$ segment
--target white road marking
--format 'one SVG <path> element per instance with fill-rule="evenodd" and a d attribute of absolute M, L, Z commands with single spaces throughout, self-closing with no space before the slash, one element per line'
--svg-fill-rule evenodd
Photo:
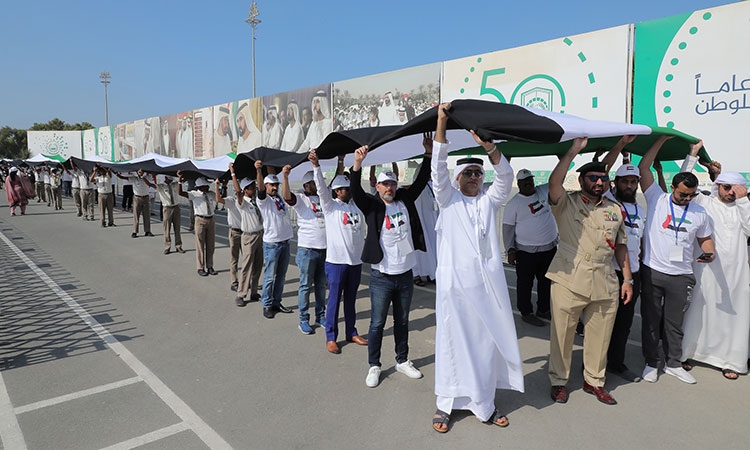
<path fill-rule="evenodd" d="M 14 408 L 15 415 L 17 415 L 36 410 L 42 408 L 66 402 L 72 400 L 100 393 L 115 389 L 139 382 L 143 381 L 139 376 L 130 378 L 80 391 L 45 400 Z"/>
<path fill-rule="evenodd" d="M 4 381 L 2 377 L 2 372 L 0 372 L 0 437 L 3 449 L 23 450 L 27 449 L 26 443 L 15 413 L 6 389 Z"/>
<path fill-rule="evenodd" d="M 101 450 L 127 450 L 139 447 L 149 443 L 154 442 L 159 440 L 190 429 L 190 428 L 186 423 L 182 422 L 130 439 L 104 448 Z"/>
<path fill-rule="evenodd" d="M 174 413 L 186 423 L 210 449 L 231 449 L 232 447 L 214 430 L 205 422 L 180 398 L 147 367 L 139 360 L 103 326 L 95 319 L 52 279 L 32 261 L 0 231 L 0 238 L 42 281 L 96 333 L 118 356 L 126 364 L 172 409 Z"/>

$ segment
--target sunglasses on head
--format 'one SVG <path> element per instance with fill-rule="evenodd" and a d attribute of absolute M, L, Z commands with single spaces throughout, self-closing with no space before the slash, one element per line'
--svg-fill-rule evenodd
<path fill-rule="evenodd" d="M 483 177 L 483 172 L 480 170 L 474 170 L 468 169 L 461 172 L 461 174 L 465 177 L 469 178 L 473 176 L 475 176 L 479 178 Z"/>
<path fill-rule="evenodd" d="M 594 183 L 600 180 L 603 182 L 608 182 L 609 180 L 609 176 L 607 175 L 587 175 L 584 177 L 590 181 L 590 182 Z"/>

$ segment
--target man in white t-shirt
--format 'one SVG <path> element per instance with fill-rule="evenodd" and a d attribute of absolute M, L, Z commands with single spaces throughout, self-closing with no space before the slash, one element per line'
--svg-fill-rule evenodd
<path fill-rule="evenodd" d="M 361 278 L 362 252 L 364 245 L 364 216 L 351 198 L 349 178 L 344 175 L 336 175 L 329 189 L 323 174 L 314 148 L 308 157 L 314 167 L 313 176 L 324 214 L 327 250 L 326 251 L 325 270 L 328 282 L 329 291 L 325 322 L 326 340 L 326 348 L 330 353 L 339 354 L 340 350 L 337 343 L 339 308 L 343 302 L 346 339 L 365 346 L 367 341 L 359 337 L 356 327 L 355 299 Z"/>
<path fill-rule="evenodd" d="M 302 179 L 304 192 L 297 194 L 291 193 L 288 177 L 292 167 L 288 165 L 282 169 L 283 177 L 283 194 L 285 202 L 294 208 L 297 214 L 298 234 L 296 261 L 300 274 L 298 301 L 300 322 L 298 328 L 304 334 L 313 334 L 314 330 L 309 323 L 309 298 L 314 284 L 315 302 L 315 322 L 321 324 L 325 315 L 325 303 L 326 281 L 325 265 L 326 255 L 326 239 L 325 220 L 320 201 L 315 184 L 312 171 L 307 172 Z"/>
<path fill-rule="evenodd" d="M 517 306 L 522 315 L 522 321 L 541 328 L 544 324 L 540 317 L 550 321 L 550 289 L 551 283 L 546 274 L 556 252 L 559 239 L 557 226 L 548 204 L 549 184 L 535 186 L 533 173 L 527 169 L 520 169 L 516 176 L 519 193 L 509 200 L 504 209 L 502 234 L 509 264 L 515 266 L 517 281 Z M 531 300 L 532 289 L 535 277 L 537 281 L 537 309 L 535 317 Z"/>
<path fill-rule="evenodd" d="M 82 169 L 78 168 L 71 162 L 73 168 L 77 169 L 80 189 L 81 205 L 84 221 L 94 221 L 94 200 L 93 185 L 88 175 Z"/>
<path fill-rule="evenodd" d="M 377 196 L 365 193 L 361 186 L 362 164 L 368 152 L 367 146 L 360 147 L 355 152 L 354 164 L 351 171 L 352 181 L 351 186 L 352 198 L 363 213 L 368 226 L 361 260 L 371 264 L 370 283 L 371 319 L 368 337 L 369 369 L 365 381 L 367 387 L 376 387 L 379 383 L 381 368 L 380 360 L 383 331 L 389 308 L 392 304 L 393 311 L 396 371 L 416 380 L 423 376 L 408 358 L 408 320 L 413 291 L 413 268 L 416 264 L 416 249 L 426 251 L 425 238 L 415 204 L 430 178 L 431 145 L 425 145 L 424 161 L 416 178 L 409 188 L 397 188 L 397 177 L 390 171 L 381 172 L 376 181 Z M 432 139 L 425 136 L 425 140 Z"/>
<path fill-rule="evenodd" d="M 639 162 L 640 184 L 647 201 L 646 231 L 644 236 L 642 266 L 640 272 L 642 287 L 641 313 L 642 317 L 642 345 L 646 364 L 642 378 L 649 382 L 656 382 L 658 378 L 659 348 L 660 338 L 664 346 L 666 361 L 665 372 L 687 383 L 696 383 L 695 379 L 681 365 L 684 315 L 690 304 L 695 280 L 692 267 L 694 247 L 697 241 L 704 254 L 694 261 L 701 263 L 713 262 L 715 249 L 712 237 L 713 227 L 711 221 L 704 208 L 691 200 L 697 196 L 698 178 L 690 172 L 680 172 L 672 179 L 672 194 L 666 193 L 655 183 L 650 169 L 662 145 L 669 137 L 661 135 Z"/>
<path fill-rule="evenodd" d="M 69 171 L 65 166 L 61 166 L 65 172 L 69 179 L 71 184 L 71 194 L 74 200 L 75 205 L 77 210 L 77 217 L 81 217 L 83 214 L 82 210 L 81 195 L 80 183 L 79 176 L 79 171 L 75 167 L 71 159 L 71 170 Z"/>
<path fill-rule="evenodd" d="M 263 254 L 265 262 L 261 301 L 263 305 L 263 316 L 269 319 L 274 318 L 277 312 L 289 313 L 293 311 L 282 305 L 281 300 L 285 279 L 290 257 L 290 249 L 289 242 L 293 235 L 293 231 L 285 202 L 278 194 L 279 186 L 279 181 L 276 175 L 271 174 L 263 178 L 262 171 L 262 161 L 258 160 L 255 162 L 258 190 L 258 204 L 263 220 Z"/>

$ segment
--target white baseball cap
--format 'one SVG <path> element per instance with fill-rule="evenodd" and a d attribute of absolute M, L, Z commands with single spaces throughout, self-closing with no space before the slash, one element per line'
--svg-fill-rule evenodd
<path fill-rule="evenodd" d="M 380 173 L 377 178 L 377 183 L 381 183 L 385 181 L 388 181 L 397 182 L 397 178 L 395 174 L 390 170 L 385 170 Z"/>
<path fill-rule="evenodd" d="M 524 168 L 519 170 L 516 177 L 518 181 L 522 180 L 527 178 L 534 177 L 533 173 L 529 170 Z"/>
<path fill-rule="evenodd" d="M 210 186 L 210 184 L 205 178 L 201 177 L 199 178 L 197 178 L 195 182 L 195 187 Z"/>
<path fill-rule="evenodd" d="M 331 186 L 332 189 L 344 188 L 349 188 L 350 186 L 350 182 L 348 177 L 344 175 L 339 175 L 334 178 L 334 179 Z"/>
<path fill-rule="evenodd" d="M 248 178 L 243 178 L 239 183 L 241 189 L 243 190 L 250 185 L 254 184 L 256 180 L 252 180 Z"/>
<path fill-rule="evenodd" d="M 277 176 L 274 174 L 268 174 L 264 179 L 264 183 L 267 184 L 278 184 L 280 183 Z"/>
<path fill-rule="evenodd" d="M 303 185 L 307 183 L 311 182 L 314 180 L 313 175 L 313 171 L 309 171 L 305 173 L 302 179 L 302 183 Z"/>
<path fill-rule="evenodd" d="M 616 172 L 616 177 L 633 176 L 637 176 L 640 180 L 640 172 L 638 167 L 632 164 L 623 164 Z"/>

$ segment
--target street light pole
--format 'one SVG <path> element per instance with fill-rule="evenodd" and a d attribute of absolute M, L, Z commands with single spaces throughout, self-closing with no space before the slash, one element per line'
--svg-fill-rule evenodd
<path fill-rule="evenodd" d="M 250 6 L 249 17 L 244 21 L 251 26 L 252 30 L 252 73 L 253 93 L 253 97 L 257 96 L 256 95 L 255 70 L 255 30 L 257 26 L 262 21 L 256 17 L 260 14 L 257 7 L 256 1 L 253 1 Z"/>
<path fill-rule="evenodd" d="M 108 125 L 108 107 L 107 90 L 107 86 L 110 82 L 109 79 L 111 78 L 109 72 L 101 72 L 100 77 L 98 77 L 102 80 L 100 82 L 104 85 L 105 101 L 105 120 L 107 127 Z"/>

